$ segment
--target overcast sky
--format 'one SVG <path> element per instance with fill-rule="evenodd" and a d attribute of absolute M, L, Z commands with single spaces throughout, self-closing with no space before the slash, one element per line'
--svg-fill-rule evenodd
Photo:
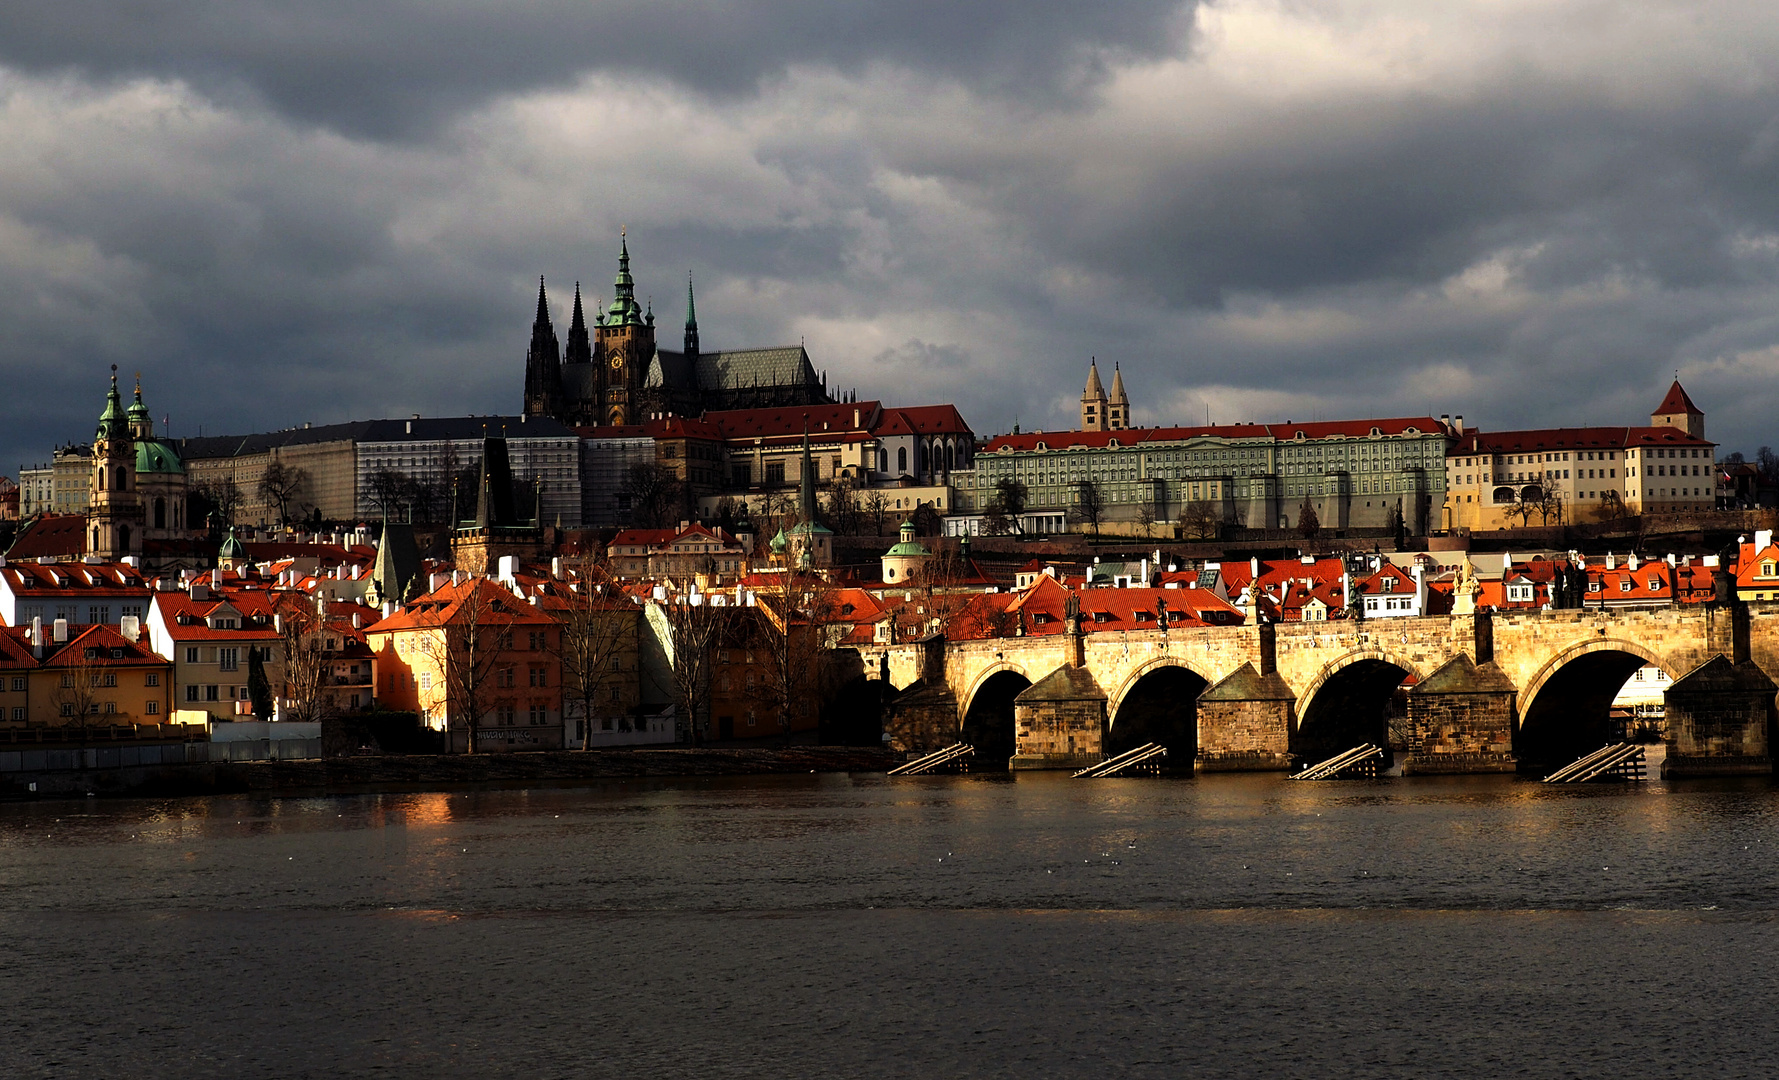
<path fill-rule="evenodd" d="M 640 297 L 653 300 L 664 341 L 678 343 L 687 273 L 693 274 L 705 349 L 804 343 L 832 384 L 898 405 L 954 401 L 979 433 L 1072 425 L 1088 358 L 1121 362 L 1140 424 L 1461 413 L 1483 427 L 1643 423 L 1676 371 L 1728 450 L 1779 441 L 1779 25 L 1769 0 L 1590 2 L 1586 0 L 1236 0 L 1191 4 L 817 0 L 396 0 L 64 1 L 0 6 L 0 472 L 92 435 L 110 364 L 142 374 L 149 404 L 177 435 L 247 431 L 379 416 L 517 411 L 538 275 L 547 276 L 562 335 L 574 283 L 609 301 L 620 225 L 628 228 Z"/>

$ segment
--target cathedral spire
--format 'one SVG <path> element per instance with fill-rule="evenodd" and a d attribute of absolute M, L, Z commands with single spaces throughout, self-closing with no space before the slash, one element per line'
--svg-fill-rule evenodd
<path fill-rule="evenodd" d="M 561 350 L 550 319 L 544 280 L 540 275 L 539 295 L 531 342 L 527 353 L 524 410 L 527 415 L 554 415 L 557 410 L 560 393 Z"/>
<path fill-rule="evenodd" d="M 689 356 L 696 356 L 699 352 L 699 342 L 693 289 L 692 276 L 688 272 L 687 311 L 684 332 L 684 352 Z"/>
<path fill-rule="evenodd" d="M 564 355 L 564 364 L 592 363 L 592 350 L 588 330 L 583 311 L 579 282 L 576 281 L 572 318 Z"/>

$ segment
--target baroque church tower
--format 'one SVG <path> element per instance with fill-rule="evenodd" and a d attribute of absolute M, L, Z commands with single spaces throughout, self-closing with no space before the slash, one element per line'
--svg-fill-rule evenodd
<path fill-rule="evenodd" d="M 108 561 L 142 552 L 141 510 L 135 480 L 135 441 L 122 405 L 117 382 L 116 368 L 113 364 L 109 394 L 94 439 L 87 531 L 87 552 Z"/>
<path fill-rule="evenodd" d="M 108 560 L 143 554 L 145 541 L 175 540 L 187 535 L 186 511 L 189 492 L 188 479 L 180 456 L 171 444 L 155 437 L 153 419 L 142 398 L 140 382 L 136 385 L 133 403 L 123 410 L 114 365 L 107 402 L 95 435 L 87 527 L 87 553 Z"/>

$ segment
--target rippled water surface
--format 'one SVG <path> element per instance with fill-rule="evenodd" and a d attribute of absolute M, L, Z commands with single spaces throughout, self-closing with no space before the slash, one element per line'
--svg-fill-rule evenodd
<path fill-rule="evenodd" d="M 610 786 L 301 799 L 49 802 L 0 807 L 0 1076 L 1499 1076 L 1770 1076 L 1779 1072 L 1773 1017 L 1779 1014 L 1779 792 L 1767 781 L 1556 788 L 1500 777 L 1305 784 L 1265 775 L 1085 782 L 1029 773 L 1017 779 L 822 776 L 614 783 Z"/>

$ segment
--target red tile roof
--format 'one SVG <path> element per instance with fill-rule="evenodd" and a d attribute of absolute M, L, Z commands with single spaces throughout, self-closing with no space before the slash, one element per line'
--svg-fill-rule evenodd
<path fill-rule="evenodd" d="M 1589 428 L 1540 429 L 1486 433 L 1468 431 L 1447 453 L 1448 457 L 1472 454 L 1510 453 L 1570 449 L 1623 449 L 1647 445 L 1709 447 L 1715 444 L 1675 428 L 1665 427 L 1594 427 Z"/>
<path fill-rule="evenodd" d="M 1652 415 L 1662 415 L 1685 414 L 1703 416 L 1702 410 L 1698 410 L 1676 378 L 1659 406 L 1653 411 Z"/>
<path fill-rule="evenodd" d="M 62 556 L 79 556 L 85 553 L 85 516 L 78 514 L 63 515 L 43 515 L 34 519 L 21 530 L 5 553 L 8 560 L 33 559 Z"/>

